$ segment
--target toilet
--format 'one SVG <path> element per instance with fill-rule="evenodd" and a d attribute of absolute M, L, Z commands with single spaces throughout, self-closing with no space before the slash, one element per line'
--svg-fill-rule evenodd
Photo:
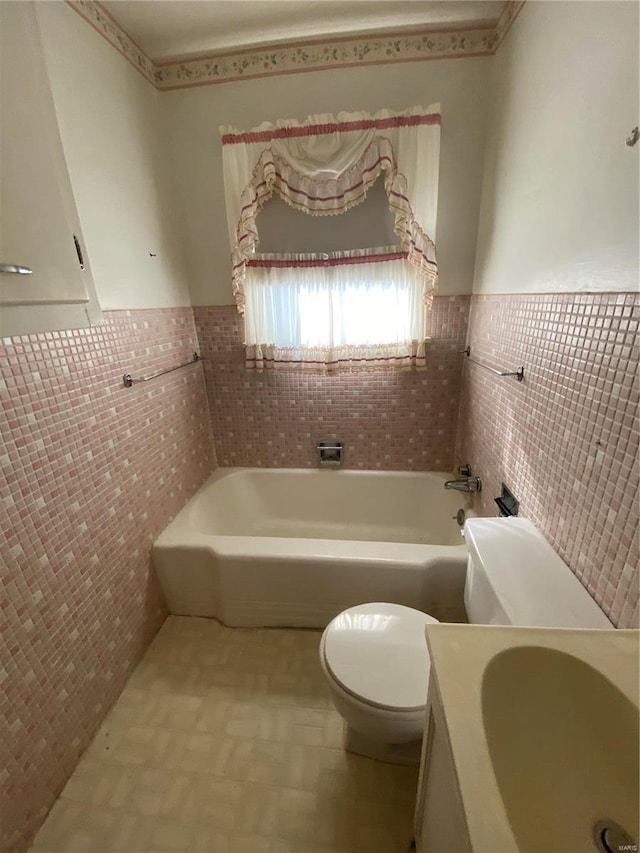
<path fill-rule="evenodd" d="M 415 764 L 419 758 L 430 665 L 425 642 L 425 626 L 439 620 L 412 608 L 392 603 L 367 603 L 347 609 L 334 618 L 324 631 L 320 645 L 320 662 L 328 682 L 334 705 L 345 721 L 345 749 L 391 763 Z"/>
<path fill-rule="evenodd" d="M 366 603 L 344 610 L 329 623 L 320 641 L 320 661 L 335 707 L 345 721 L 345 750 L 399 765 L 419 763 L 422 733 L 426 710 L 430 663 L 425 640 L 425 626 L 438 620 L 416 609 L 394 603 Z M 464 596 L 469 623 L 536 627 L 607 628 L 614 627 L 577 578 L 530 521 L 518 518 L 470 518 L 465 523 L 464 534 L 469 550 Z"/>

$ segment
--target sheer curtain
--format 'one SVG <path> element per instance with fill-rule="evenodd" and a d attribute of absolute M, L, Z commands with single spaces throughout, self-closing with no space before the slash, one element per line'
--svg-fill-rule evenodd
<path fill-rule="evenodd" d="M 420 287 L 421 310 L 412 312 L 412 318 L 429 308 L 438 282 L 435 243 L 440 141 L 440 110 L 437 104 L 426 109 L 415 107 L 398 114 L 384 109 L 372 115 L 364 112 L 309 116 L 302 124 L 292 119 L 263 124 L 248 132 L 221 126 L 226 209 L 232 254 L 232 287 L 238 310 L 245 314 L 247 366 L 286 363 L 337 365 L 358 363 L 359 348 L 377 346 L 378 355 L 361 356 L 359 363 L 377 365 L 386 358 L 389 365 L 419 364 L 424 358 L 424 330 L 411 318 L 394 341 L 379 340 L 375 317 L 395 312 L 400 305 L 413 304 L 415 287 Z M 257 214 L 274 192 L 294 208 L 311 215 L 339 215 L 363 201 L 368 190 L 381 173 L 402 257 L 354 262 L 348 252 L 330 256 L 258 256 Z M 276 338 L 275 324 L 297 328 L 308 327 L 302 316 L 295 320 L 293 311 L 306 311 L 312 297 L 311 275 L 315 269 L 314 288 L 325 280 L 325 296 L 315 295 L 316 322 L 331 333 L 321 339 L 316 333 Z M 280 358 L 283 350 L 298 351 L 299 358 Z M 368 318 L 359 326 L 353 314 Z M 294 281 L 304 289 L 296 295 Z M 333 354 L 320 356 L 319 349 Z"/>
<path fill-rule="evenodd" d="M 259 369 L 295 366 L 304 369 L 332 370 L 360 366 L 414 367 L 425 365 L 425 326 L 424 283 L 417 269 L 408 262 L 406 253 L 393 246 L 373 249 L 320 254 L 276 255 L 258 255 L 248 261 L 244 286 L 245 298 L 246 366 Z"/>

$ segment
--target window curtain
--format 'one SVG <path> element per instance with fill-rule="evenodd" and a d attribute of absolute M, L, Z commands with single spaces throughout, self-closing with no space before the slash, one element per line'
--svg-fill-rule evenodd
<path fill-rule="evenodd" d="M 440 106 L 436 104 L 425 109 L 416 106 L 403 112 L 379 111 L 373 115 L 363 112 L 314 115 L 300 123 L 292 119 L 263 124 L 247 132 L 228 126 L 221 127 L 226 208 L 232 256 L 233 292 L 239 312 L 244 313 L 247 295 L 245 289 L 247 265 L 260 243 L 255 219 L 263 204 L 276 192 L 291 206 L 312 215 L 337 215 L 362 202 L 369 188 L 382 172 L 390 210 L 394 215 L 394 229 L 407 260 L 418 272 L 423 282 L 423 301 L 429 306 L 437 284 L 437 267 L 435 245 L 440 139 Z"/>
<path fill-rule="evenodd" d="M 244 285 L 246 364 L 250 368 L 292 368 L 327 371 L 358 367 L 421 367 L 425 365 L 425 322 L 424 281 L 419 269 L 408 262 L 407 253 L 395 247 L 318 254 L 257 254 L 247 261 Z"/>

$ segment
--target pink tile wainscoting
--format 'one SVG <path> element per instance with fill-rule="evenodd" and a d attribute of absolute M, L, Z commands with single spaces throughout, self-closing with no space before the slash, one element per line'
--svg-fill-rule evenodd
<path fill-rule="evenodd" d="M 321 439 L 338 439 L 345 445 L 345 468 L 449 471 L 453 460 L 462 361 L 457 351 L 464 347 L 468 318 L 469 296 L 436 297 L 432 314 L 427 369 L 415 372 L 368 370 L 330 375 L 290 371 L 250 372 L 244 366 L 242 319 L 234 306 L 206 306 L 193 309 L 203 355 L 208 397 L 219 465 L 227 466 L 308 467 L 317 465 L 315 445 Z"/>
<path fill-rule="evenodd" d="M 102 325 L 90 329 L 26 336 L 3 341 L 0 347 L 0 383 L 2 442 L 0 449 L 0 582 L 3 628 L 0 637 L 0 849 L 15 851 L 25 849 L 94 733 L 167 613 L 149 561 L 150 543 L 212 471 L 215 463 L 201 366 L 196 365 L 130 389 L 123 388 L 122 373 L 145 374 L 186 361 L 198 347 L 191 308 L 108 312 Z"/>
<path fill-rule="evenodd" d="M 638 401 L 639 397 L 637 336 L 640 299 L 637 294 L 607 294 L 505 295 L 472 298 L 469 337 L 472 355 L 487 364 L 507 370 L 525 366 L 525 380 L 521 383 L 510 377 L 498 377 L 470 363 L 464 368 L 457 452 L 460 461 L 469 461 L 484 484 L 478 499 L 480 514 L 495 515 L 494 497 L 499 496 L 502 481 L 520 498 L 522 515 L 532 519 L 615 624 L 620 627 L 638 627 Z"/>
<path fill-rule="evenodd" d="M 436 297 L 428 370 L 414 373 L 370 371 L 328 376 L 304 373 L 249 373 L 244 368 L 241 319 L 233 306 L 107 312 L 104 324 L 92 329 L 16 338 L 0 347 L 1 444 L 0 449 L 0 511 L 3 630 L 0 640 L 1 727 L 0 756 L 0 847 L 23 851 L 166 613 L 149 561 L 149 544 L 216 466 L 207 401 L 220 465 L 315 466 L 315 441 L 326 437 L 345 441 L 347 467 L 427 470 L 452 468 L 459 405 L 458 459 L 471 462 L 485 484 L 478 501 L 480 513 L 495 515 L 493 500 L 503 480 L 521 500 L 521 513 L 534 521 L 618 626 L 638 625 L 638 477 L 637 294 Z M 122 373 L 145 374 L 186 361 L 198 348 L 206 361 L 128 390 L 122 387 Z M 471 303 L 470 342 L 474 357 L 499 368 L 525 366 L 526 379 L 498 378 L 462 357 Z"/>

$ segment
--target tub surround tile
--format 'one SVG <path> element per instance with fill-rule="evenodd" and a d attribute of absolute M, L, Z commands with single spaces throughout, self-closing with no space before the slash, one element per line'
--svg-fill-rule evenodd
<path fill-rule="evenodd" d="M 221 853 L 331 852 L 378 853 L 409 849 L 418 769 L 389 765 L 346 753 L 342 750 L 342 720 L 331 705 L 318 657 L 319 631 L 229 629 L 214 620 L 170 616 L 164 624 L 72 776 L 34 842 L 32 853 L 58 853 L 62 850 L 135 851 L 139 853 L 166 850 Z"/>
<path fill-rule="evenodd" d="M 206 306 L 193 309 L 203 355 L 209 405 L 219 464 L 224 466 L 313 467 L 317 465 L 315 446 L 320 439 L 336 439 L 345 443 L 345 468 L 400 470 L 450 470 L 453 463 L 458 402 L 462 364 L 458 352 L 464 345 L 468 318 L 469 296 L 436 297 L 430 321 L 427 370 L 414 372 L 368 370 L 331 375 L 278 371 L 253 372 L 245 370 L 242 321 L 234 306 Z"/>
<path fill-rule="evenodd" d="M 508 295 L 473 297 L 468 338 L 474 358 L 506 370 L 525 365 L 525 381 L 497 377 L 475 365 L 464 366 L 457 454 L 460 461 L 469 462 L 483 481 L 483 489 L 476 501 L 482 515 L 496 515 L 493 498 L 499 495 L 503 481 L 520 501 L 520 514 L 534 522 L 612 620 L 619 627 L 638 627 L 639 578 L 638 501 L 638 328 L 640 301 L 638 294 L 604 294 Z"/>
<path fill-rule="evenodd" d="M 89 329 L 24 336 L 3 341 L 0 347 L 0 423 L 3 437 L 0 449 L 0 537 L 3 541 L 0 580 L 4 629 L 0 638 L 1 719 L 0 776 L 1 849 L 22 850 L 37 828 L 167 613 L 149 561 L 150 543 L 215 467 L 201 366 L 195 366 L 132 389 L 123 388 L 122 373 L 144 374 L 187 360 L 197 344 L 191 308 L 106 312 L 104 324 Z"/>
<path fill-rule="evenodd" d="M 249 374 L 243 367 L 241 319 L 233 306 L 194 308 L 205 365 L 208 398 L 220 465 L 314 467 L 316 440 L 334 438 L 345 442 L 345 467 L 417 470 L 451 470 L 454 461 L 471 462 L 484 484 L 476 501 L 479 514 L 493 516 L 497 512 L 494 502 L 503 481 L 521 501 L 520 514 L 533 520 L 611 619 L 619 627 L 638 626 L 638 294 L 563 294 L 436 297 L 434 304 L 430 367 L 426 373 L 402 374 L 372 372 L 325 376 L 290 373 Z M 498 377 L 466 361 L 457 351 L 465 347 L 469 305 L 473 307 L 468 336 L 474 356 L 491 366 L 513 369 L 524 363 L 526 381 Z M 455 455 L 450 451 L 459 430 Z"/>

